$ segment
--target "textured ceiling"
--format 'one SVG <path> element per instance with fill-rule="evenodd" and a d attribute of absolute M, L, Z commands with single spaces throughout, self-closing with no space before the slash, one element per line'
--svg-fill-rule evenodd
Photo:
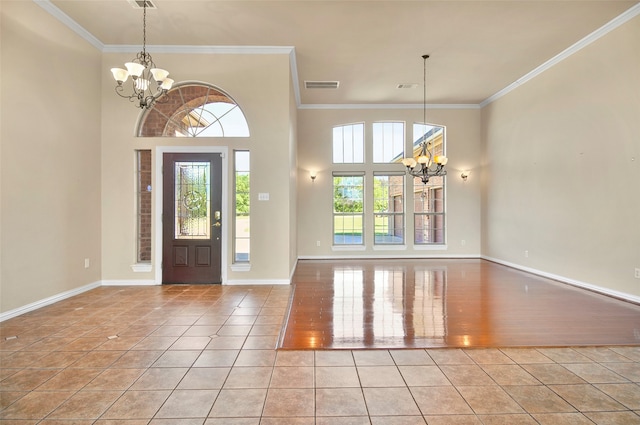
<path fill-rule="evenodd" d="M 632 8 L 635 14 L 640 2 L 608 0 L 464 1 L 318 1 L 308 0 L 274 1 L 268 0 L 244 1 L 153 0 L 158 9 L 147 11 L 147 45 L 178 46 L 289 46 L 295 48 L 301 104 L 405 104 L 422 102 L 422 54 L 428 54 L 428 104 L 479 104 Z M 133 8 L 126 0 L 51 0 L 52 4 L 107 46 L 140 45 L 142 41 L 142 10 Z M 304 89 L 304 80 L 336 80 L 341 83 L 337 90 Z M 398 84 L 419 83 L 416 89 L 397 89 Z"/>

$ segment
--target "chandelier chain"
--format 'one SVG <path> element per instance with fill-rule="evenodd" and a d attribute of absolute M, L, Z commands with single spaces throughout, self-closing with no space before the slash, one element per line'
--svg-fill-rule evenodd
<path fill-rule="evenodd" d="M 429 126 L 427 123 L 426 113 L 427 105 L 427 75 L 426 62 L 430 55 L 422 55 L 423 62 L 423 134 L 418 141 L 420 150 L 416 158 L 410 157 L 403 158 L 402 163 L 406 166 L 408 175 L 420 178 L 422 182 L 426 185 L 431 177 L 447 175 L 444 167 L 448 160 L 444 155 L 436 155 L 434 151 L 436 143 L 436 136 L 441 138 L 440 144 L 444 142 L 444 137 L 442 130 L 434 131 L 438 126 Z"/>
<path fill-rule="evenodd" d="M 143 55 L 146 59 L 146 11 L 147 1 L 145 0 L 143 2 L 143 48 L 142 46 Z"/>
<path fill-rule="evenodd" d="M 427 123 L 426 118 L 426 105 L 427 87 L 426 80 L 427 78 L 426 61 L 429 57 L 429 55 L 423 55 L 423 109 L 423 123 L 426 127 Z"/>
<path fill-rule="evenodd" d="M 169 101 L 165 96 L 171 88 L 174 80 L 168 77 L 169 73 L 168 71 L 156 67 L 151 56 L 146 50 L 146 34 L 147 0 L 143 0 L 143 38 L 142 49 L 131 62 L 125 63 L 126 69 L 118 68 L 111 68 L 112 73 L 117 84 L 115 90 L 118 95 L 131 101 L 136 102 L 138 107 L 142 109 L 150 109 L 156 102 Z M 131 76 L 132 84 L 130 94 L 125 94 L 123 83 Z"/>

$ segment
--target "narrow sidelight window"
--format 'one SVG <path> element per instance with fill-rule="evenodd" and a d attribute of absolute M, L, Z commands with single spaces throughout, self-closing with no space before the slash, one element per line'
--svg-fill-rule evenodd
<path fill-rule="evenodd" d="M 151 182 L 152 178 L 151 167 L 151 150 L 136 150 L 136 193 L 137 203 L 136 201 L 137 217 L 136 223 L 137 231 L 137 263 L 151 263 L 151 201 L 151 193 L 152 187 Z"/>
<path fill-rule="evenodd" d="M 248 263 L 250 260 L 250 155 L 249 151 L 234 151 L 234 182 L 235 206 L 234 247 L 234 263 Z"/>

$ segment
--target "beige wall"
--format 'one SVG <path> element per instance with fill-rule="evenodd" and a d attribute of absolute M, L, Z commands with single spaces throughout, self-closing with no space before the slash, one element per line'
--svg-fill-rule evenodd
<path fill-rule="evenodd" d="M 640 17 L 629 22 L 483 109 L 482 118 L 485 159 L 482 219 L 483 235 L 483 254 L 491 258 L 574 280 L 615 292 L 640 296 L 640 281 L 634 278 L 634 269 L 640 265 Z"/>
<path fill-rule="evenodd" d="M 298 200 L 298 256 L 306 258 L 357 256 L 387 257 L 392 256 L 430 256 L 447 257 L 480 256 L 480 181 L 478 172 L 480 163 L 480 109 L 451 109 L 427 110 L 427 120 L 447 127 L 447 154 L 449 158 L 446 194 L 447 222 L 447 248 L 443 250 L 413 250 L 412 234 L 407 234 L 407 250 L 374 250 L 370 236 L 365 243 L 366 251 L 332 251 L 332 171 L 365 171 L 365 226 L 370 235 L 374 223 L 370 213 L 372 209 L 372 181 L 373 171 L 405 171 L 400 164 L 372 164 L 346 164 L 332 165 L 332 128 L 337 125 L 359 122 L 365 122 L 365 158 L 371 157 L 371 124 L 376 121 L 390 120 L 405 121 L 408 137 L 412 138 L 412 126 L 414 122 L 421 122 L 423 113 L 420 109 L 345 109 L 341 110 L 303 109 L 298 112 L 298 159 L 299 163 Z M 470 178 L 464 183 L 460 177 L 462 170 L 471 170 Z M 312 182 L 309 176 L 309 170 L 317 170 L 317 178 Z M 405 221 L 412 221 L 411 214 L 406 214 Z"/>
<path fill-rule="evenodd" d="M 297 105 L 293 85 L 296 82 L 290 77 L 289 107 L 290 109 L 290 116 L 289 120 L 290 128 L 290 144 L 289 148 L 290 154 L 289 165 L 290 179 L 289 226 L 289 268 L 292 274 L 297 263 L 298 254 L 297 249 L 297 216 L 298 212 L 297 207 L 297 188 L 298 184 L 297 161 L 298 153 L 297 146 L 298 142 L 297 133 Z"/>
<path fill-rule="evenodd" d="M 640 296 L 639 280 L 633 278 L 634 268 L 640 267 L 640 118 L 640 17 L 633 20 L 483 109 L 429 109 L 427 120 L 447 126 L 448 181 L 447 186 L 447 250 L 413 250 L 410 241 L 405 251 L 374 251 L 369 240 L 366 251 L 348 252 L 331 250 L 331 170 L 350 170 L 349 166 L 331 166 L 331 130 L 334 125 L 362 121 L 367 123 L 367 143 L 370 147 L 370 124 L 379 120 L 421 121 L 421 109 L 296 109 L 288 55 L 235 55 L 153 54 L 157 64 L 170 70 L 176 81 L 204 81 L 227 91 L 242 107 L 251 128 L 251 137 L 236 139 L 170 139 L 133 137 L 140 111 L 115 94 L 109 69 L 131 59 L 133 54 L 102 54 L 31 1 L 0 2 L 0 167 L 0 314 L 102 282 L 153 281 L 156 272 L 134 273 L 130 267 L 135 261 L 135 199 L 134 150 L 176 145 L 229 147 L 228 170 L 231 177 L 233 149 L 250 149 L 252 154 L 252 265 L 247 273 L 224 268 L 228 282 L 286 282 L 298 257 L 481 256 L 588 284 L 616 293 Z M 472 171 L 466 183 L 458 177 L 462 170 Z M 270 201 L 258 201 L 258 193 L 270 193 Z M 319 172 L 315 183 L 308 178 L 311 169 Z M 365 166 L 369 186 L 374 167 Z M 231 259 L 231 238 L 225 242 Z M 90 268 L 84 268 L 84 258 L 90 259 Z"/>
<path fill-rule="evenodd" d="M 100 53 L 33 2 L 2 2 L 0 35 L 2 63 L 1 98 L 1 198 L 2 208 L 0 312 L 7 312 L 100 281 L 101 260 L 100 243 L 100 99 L 95 86 L 100 84 Z M 90 258 L 90 268 L 84 268 L 84 258 Z"/>
<path fill-rule="evenodd" d="M 138 138 L 133 135 L 140 111 L 114 93 L 114 83 L 108 68 L 130 61 L 132 54 L 104 54 L 102 69 L 103 86 L 102 97 L 102 180 L 103 220 L 102 225 L 103 279 L 112 283 L 123 283 L 142 280 L 149 281 L 155 279 L 155 269 L 147 273 L 134 273 L 130 267 L 136 261 L 134 184 L 135 180 L 134 149 L 153 149 L 158 146 L 228 146 L 228 206 L 231 212 L 233 159 L 233 149 L 248 149 L 251 153 L 251 270 L 247 272 L 235 272 L 230 269 L 232 243 L 231 232 L 232 215 L 228 214 L 223 223 L 229 230 L 226 246 L 229 252 L 228 263 L 225 269 L 227 280 L 236 282 L 277 281 L 287 282 L 290 274 L 291 234 L 289 205 L 292 197 L 290 168 L 292 143 L 290 116 L 290 76 L 288 55 L 254 55 L 154 54 L 153 58 L 157 65 L 169 70 L 176 81 L 199 81 L 215 85 L 231 95 L 241 107 L 249 124 L 251 136 L 247 138 Z M 270 201 L 258 201 L 258 193 L 269 193 Z M 161 212 L 153 211 L 156 219 Z"/>

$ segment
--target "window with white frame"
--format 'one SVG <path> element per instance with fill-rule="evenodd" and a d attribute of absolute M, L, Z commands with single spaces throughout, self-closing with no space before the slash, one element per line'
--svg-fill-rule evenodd
<path fill-rule="evenodd" d="M 373 197 L 374 205 L 374 244 L 378 245 L 391 244 L 404 244 L 405 225 L 404 224 L 404 174 L 374 173 L 374 193 Z"/>
<path fill-rule="evenodd" d="M 152 195 L 152 172 L 151 165 L 152 161 L 151 150 L 136 150 L 136 195 L 137 221 L 136 225 L 137 235 L 137 263 L 151 263 L 151 249 L 152 241 L 151 237 L 152 227 L 152 216 L 151 211 Z"/>
<path fill-rule="evenodd" d="M 234 152 L 234 190 L 235 212 L 234 235 L 234 263 L 248 263 L 250 260 L 250 155 L 249 151 L 242 151 L 238 150 Z"/>
<path fill-rule="evenodd" d="M 333 128 L 333 163 L 337 164 L 360 163 L 364 163 L 364 123 L 357 123 L 355 124 L 341 125 Z"/>
<path fill-rule="evenodd" d="M 375 246 L 407 244 L 407 233 L 413 233 L 413 244 L 419 246 L 445 244 L 445 176 L 432 177 L 426 185 L 418 178 L 405 179 L 401 162 L 404 156 L 418 157 L 422 142 L 427 142 L 433 155 L 445 155 L 445 127 L 431 124 L 413 123 L 413 143 L 406 144 L 406 123 L 399 121 L 383 121 L 371 123 L 371 155 L 365 159 L 365 123 L 340 125 L 333 127 L 333 164 L 356 164 L 351 171 L 336 171 L 333 175 L 333 245 L 364 245 L 367 233 Z M 372 195 L 373 205 L 372 214 L 373 228 L 370 223 L 364 229 L 364 198 Z M 370 173 L 373 167 L 373 186 L 365 188 L 365 173 Z M 413 217 L 405 217 L 405 210 L 413 211 Z M 405 152 L 405 146 L 411 147 L 410 152 Z M 397 172 L 393 164 L 398 164 Z"/>
<path fill-rule="evenodd" d="M 373 163 L 392 163 L 401 161 L 404 155 L 405 133 L 405 127 L 404 122 L 376 122 L 372 124 Z"/>
<path fill-rule="evenodd" d="M 414 178 L 414 243 L 417 245 L 444 244 L 445 226 L 444 199 L 444 176 L 432 177 L 427 184 L 423 184 L 419 178 Z"/>
<path fill-rule="evenodd" d="M 363 245 L 364 215 L 364 174 L 356 174 L 354 175 L 333 175 L 333 241 L 334 245 Z"/>
<path fill-rule="evenodd" d="M 445 176 L 430 177 L 428 184 L 423 184 L 419 178 L 413 178 L 414 239 L 414 245 L 436 245 L 445 243 Z M 420 143 L 426 141 L 429 145 L 433 155 L 444 155 L 445 135 L 445 127 L 420 123 L 416 123 L 413 127 L 413 148 L 415 154 L 420 148 Z"/>

